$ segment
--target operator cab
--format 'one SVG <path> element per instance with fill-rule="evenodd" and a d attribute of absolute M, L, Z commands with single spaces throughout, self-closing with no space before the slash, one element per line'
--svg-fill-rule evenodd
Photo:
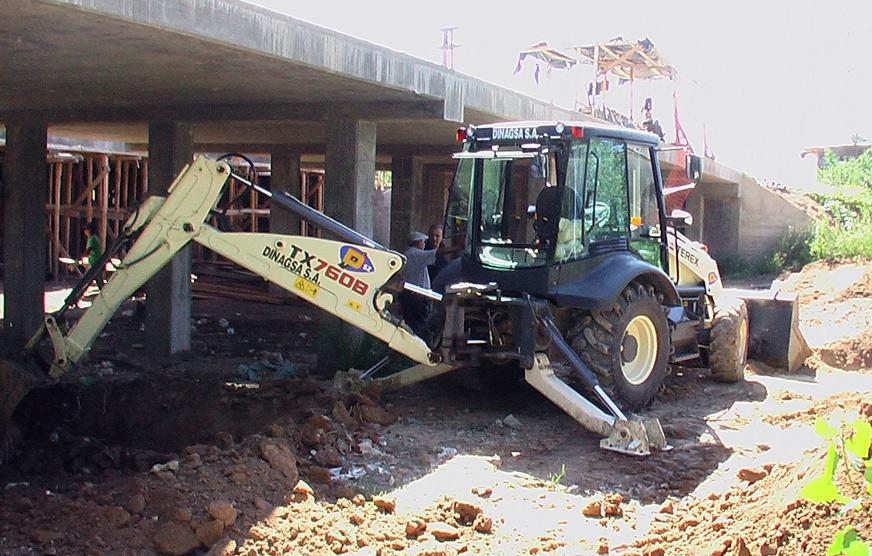
<path fill-rule="evenodd" d="M 463 151 L 455 154 L 458 164 L 446 214 L 445 239 L 463 244 L 462 279 L 482 283 L 496 282 L 505 292 L 525 292 L 542 297 L 559 297 L 560 284 L 583 278 L 602 262 L 600 256 L 623 251 L 660 270 L 668 269 L 668 249 L 660 230 L 664 230 L 662 187 L 655 149 L 659 139 L 653 134 L 622 128 L 576 123 L 544 123 L 528 122 L 461 128 L 457 138 L 463 142 Z"/>

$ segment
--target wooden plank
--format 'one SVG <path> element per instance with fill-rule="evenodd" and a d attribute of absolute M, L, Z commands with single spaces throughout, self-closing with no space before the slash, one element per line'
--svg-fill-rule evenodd
<path fill-rule="evenodd" d="M 114 171 L 113 190 L 114 194 L 113 199 L 114 203 L 113 203 L 116 213 L 119 211 L 121 204 L 121 185 L 123 161 L 119 158 L 115 159 Z M 119 221 L 116 216 L 113 220 L 112 224 L 113 236 L 117 238 L 119 230 Z"/>
<path fill-rule="evenodd" d="M 74 167 L 72 162 L 67 162 L 65 166 L 65 178 L 63 195 L 63 199 L 67 204 L 71 204 L 73 191 L 73 175 Z M 71 220 L 69 216 L 63 215 L 63 225 L 64 233 L 62 238 L 61 245 L 66 247 L 68 253 L 70 249 L 71 239 L 70 235 L 71 231 Z M 76 164 L 77 169 L 81 164 Z"/>
<path fill-rule="evenodd" d="M 98 200 L 100 212 L 99 235 L 100 233 L 101 252 L 105 252 L 107 243 L 106 240 L 107 236 L 108 220 L 109 192 L 109 159 L 108 155 L 101 155 L 99 158 L 100 168 L 100 172 L 103 177 L 98 195 Z"/>
<path fill-rule="evenodd" d="M 94 179 L 93 156 L 87 156 L 87 177 L 86 188 L 77 199 L 76 205 L 84 201 L 86 202 L 86 218 L 84 226 L 89 226 L 93 218 L 92 195 L 91 193 L 99 182 L 100 181 Z"/>

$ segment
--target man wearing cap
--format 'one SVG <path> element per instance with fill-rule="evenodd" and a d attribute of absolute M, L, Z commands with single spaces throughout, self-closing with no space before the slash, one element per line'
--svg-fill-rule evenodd
<path fill-rule="evenodd" d="M 412 232 L 409 237 L 408 248 L 404 253 L 406 260 L 406 264 L 402 272 L 403 281 L 428 289 L 432 286 L 427 267 L 435 262 L 437 249 L 424 249 L 428 236 L 420 232 Z M 429 303 L 426 298 L 403 290 L 400 297 L 404 320 L 414 332 L 420 336 L 425 335 L 429 309 Z"/>

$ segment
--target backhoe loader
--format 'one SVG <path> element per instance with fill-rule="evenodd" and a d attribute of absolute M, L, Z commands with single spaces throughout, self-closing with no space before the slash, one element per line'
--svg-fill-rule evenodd
<path fill-rule="evenodd" d="M 101 262 L 84 275 L 60 310 L 48 316 L 17 358 L 0 361 L 0 423 L 6 440 L 12 439 L 14 409 L 31 388 L 51 385 L 84 357 L 118 307 L 191 241 L 202 245 L 380 340 L 417 365 L 376 380 L 385 388 L 399 387 L 463 368 L 495 367 L 508 380 L 517 373 L 586 428 L 602 436 L 601 448 L 638 456 L 668 447 L 659 422 L 625 412 L 644 408 L 655 395 L 672 363 L 701 359 L 719 380 L 736 381 L 742 377 L 749 344 L 748 312 L 742 300 L 726 301 L 716 264 L 700 246 L 676 231 L 691 218 L 685 213 L 665 214 L 656 135 L 632 130 L 567 122 L 498 124 L 457 130 L 462 149 L 446 213 L 446 237 L 463 250 L 437 277 L 429 290 L 402 281 L 405 258 L 289 196 L 269 191 L 234 174 L 227 162 L 199 157 L 176 177 L 166 197 L 150 196 L 126 222 L 123 233 L 102 258 L 124 255 L 111 278 L 72 327 L 65 324 L 65 313 L 78 302 Z M 266 233 L 224 232 L 208 224 L 230 176 L 269 197 L 272 209 L 292 212 L 337 240 Z M 431 300 L 433 308 L 427 333 L 420 338 L 397 315 L 394 299 L 404 290 Z M 558 356 L 581 383 L 578 390 L 557 376 L 551 362 Z M 789 311 L 784 326 L 797 344 L 802 342 Z"/>

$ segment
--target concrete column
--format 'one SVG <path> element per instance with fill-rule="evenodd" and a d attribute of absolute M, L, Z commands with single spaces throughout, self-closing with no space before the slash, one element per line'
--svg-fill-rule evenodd
<path fill-rule="evenodd" d="M 299 198 L 301 193 L 301 171 L 300 154 L 293 152 L 286 148 L 277 148 L 271 152 L 271 166 L 270 189 L 274 194 L 287 193 Z M 269 231 L 275 233 L 299 235 L 300 231 L 300 223 L 299 218 L 278 207 L 271 207 L 269 221 Z"/>
<path fill-rule="evenodd" d="M 4 290 L 4 348 L 8 351 L 18 351 L 44 321 L 45 256 L 46 252 L 45 213 L 48 194 L 46 154 L 47 138 L 47 126 L 42 124 L 6 122 L 7 141 L 4 168 L 3 286 Z"/>
<path fill-rule="evenodd" d="M 152 353 L 166 355 L 189 350 L 191 342 L 190 327 L 191 305 L 190 275 L 191 269 L 191 250 L 189 244 L 173 260 L 147 283 L 146 321 L 147 343 Z M 171 182 L 184 166 L 193 160 L 193 135 L 190 125 L 173 122 L 149 123 L 149 160 L 148 193 L 152 195 L 165 195 Z"/>
<path fill-rule="evenodd" d="M 392 179 L 390 217 L 390 248 L 403 252 L 407 246 L 409 234 L 420 226 L 420 203 L 423 192 L 423 164 L 421 159 L 416 157 L 393 157 L 392 162 Z"/>
<path fill-rule="evenodd" d="M 327 121 L 327 138 L 325 158 L 325 213 L 368 237 L 372 237 L 374 228 L 373 224 L 374 218 L 372 204 L 375 175 L 376 147 L 376 122 L 344 119 L 330 116 Z"/>

